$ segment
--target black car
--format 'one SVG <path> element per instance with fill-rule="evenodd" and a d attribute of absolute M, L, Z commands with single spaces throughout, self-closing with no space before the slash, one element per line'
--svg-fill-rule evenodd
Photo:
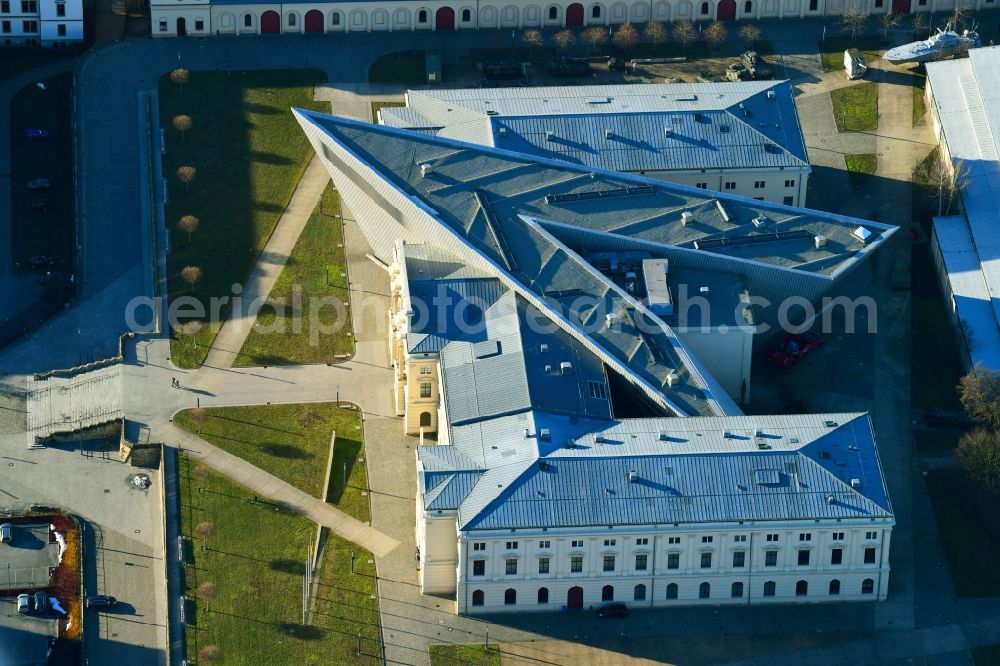
<path fill-rule="evenodd" d="M 48 268 L 54 265 L 55 259 L 51 257 L 43 255 L 37 255 L 29 258 L 27 262 L 28 269 L 35 270 Z"/>
<path fill-rule="evenodd" d="M 94 595 L 86 598 L 85 604 L 87 609 L 106 608 L 112 608 L 118 603 L 115 597 L 107 595 Z"/>
<path fill-rule="evenodd" d="M 32 213 L 46 213 L 49 209 L 48 203 L 42 200 L 34 200 L 25 204 L 25 211 Z"/>
<path fill-rule="evenodd" d="M 602 607 L 598 609 L 597 614 L 598 618 L 625 618 L 628 614 L 628 607 L 624 604 L 618 603 L 614 603 Z"/>

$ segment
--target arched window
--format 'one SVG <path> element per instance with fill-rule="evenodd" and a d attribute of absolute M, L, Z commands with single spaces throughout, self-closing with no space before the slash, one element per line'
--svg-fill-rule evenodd
<path fill-rule="evenodd" d="M 748 14 L 752 13 L 752 0 L 746 0 L 744 4 L 744 14 Z"/>
<path fill-rule="evenodd" d="M 612 601 L 614 598 L 614 587 L 610 585 L 607 585 L 602 588 L 602 601 Z"/>
<path fill-rule="evenodd" d="M 796 583 L 795 592 L 796 596 L 806 596 L 808 593 L 808 582 L 804 580 L 801 580 Z"/>
<path fill-rule="evenodd" d="M 550 20 L 554 20 L 558 18 L 558 9 L 554 6 L 549 8 L 548 13 L 548 17 Z"/>
<path fill-rule="evenodd" d="M 549 591 L 547 587 L 542 587 L 538 589 L 537 598 L 537 602 L 540 604 L 547 604 L 549 600 Z"/>
<path fill-rule="evenodd" d="M 472 598 L 472 606 L 484 606 L 484 594 L 483 590 L 477 590 L 479 589 L 473 591 Z"/>
<path fill-rule="evenodd" d="M 861 590 L 862 594 L 872 594 L 874 591 L 874 580 L 869 578 L 863 580 Z"/>
<path fill-rule="evenodd" d="M 464 9 L 462 12 L 462 21 L 465 22 L 470 22 L 471 20 L 471 11 L 468 9 Z"/>
<path fill-rule="evenodd" d="M 646 598 L 646 586 L 643 584 L 639 584 L 634 587 L 634 595 L 633 597 L 635 601 L 644 601 Z"/>
<path fill-rule="evenodd" d="M 708 2 L 703 2 L 701 5 L 700 11 L 701 15 L 708 15 L 710 10 L 710 6 Z"/>
<path fill-rule="evenodd" d="M 426 10 L 420 10 L 418 13 L 418 23 L 426 23 L 428 19 L 428 15 Z"/>
<path fill-rule="evenodd" d="M 702 582 L 699 587 L 699 598 L 706 599 L 710 597 L 710 591 L 711 587 L 709 582 Z"/>
<path fill-rule="evenodd" d="M 517 596 L 516 589 L 510 588 L 505 591 L 504 597 L 504 601 L 505 605 L 512 605 L 516 604 L 516 594 Z"/>
<path fill-rule="evenodd" d="M 678 586 L 674 583 L 669 583 L 666 588 L 666 599 L 678 599 Z"/>
<path fill-rule="evenodd" d="M 252 15 L 248 13 L 243 16 L 243 23 L 244 27 L 253 27 L 253 19 Z"/>
<path fill-rule="evenodd" d="M 841 584 L 838 579 L 832 579 L 829 584 L 829 595 L 840 595 L 840 588 Z"/>
<path fill-rule="evenodd" d="M 599 6 L 594 6 L 592 9 L 592 18 L 598 19 L 601 18 L 601 7 Z"/>
<path fill-rule="evenodd" d="M 204 23 L 203 19 L 199 18 L 195 20 L 195 29 L 196 31 L 200 31 L 204 30 Z"/>
<path fill-rule="evenodd" d="M 767 581 L 764 585 L 763 592 L 763 596 L 767 597 L 771 597 L 775 596 L 776 592 L 776 583 L 773 581 Z"/>
<path fill-rule="evenodd" d="M 430 412 L 421 412 L 419 419 L 419 427 L 431 427 L 431 422 L 432 416 Z"/>
<path fill-rule="evenodd" d="M 738 581 L 732 583 L 731 590 L 731 598 L 740 598 L 743 596 L 744 584 Z"/>
<path fill-rule="evenodd" d="M 294 14 L 289 14 L 287 19 L 287 23 L 289 27 L 295 27 L 296 25 L 297 18 L 296 14 L 292 13 Z"/>
<path fill-rule="evenodd" d="M 332 14 L 332 16 L 331 21 L 333 26 L 339 26 L 341 23 L 341 16 L 339 12 L 336 12 Z"/>

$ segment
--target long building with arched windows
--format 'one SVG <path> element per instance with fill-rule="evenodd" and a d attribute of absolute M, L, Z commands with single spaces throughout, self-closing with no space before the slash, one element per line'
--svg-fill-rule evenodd
<path fill-rule="evenodd" d="M 575 27 L 654 21 L 695 20 L 748 20 L 752 19 L 836 16 L 847 6 L 854 5 L 873 14 L 952 11 L 956 4 L 975 10 L 995 7 L 1000 0 L 610 0 L 600 2 L 540 2 L 536 0 L 439 0 L 427 2 L 420 0 L 355 0 L 316 2 L 282 3 L 271 0 L 150 0 L 151 31 L 154 37 L 295 33 L 319 33 L 432 30 L 447 31 L 473 29 Z"/>

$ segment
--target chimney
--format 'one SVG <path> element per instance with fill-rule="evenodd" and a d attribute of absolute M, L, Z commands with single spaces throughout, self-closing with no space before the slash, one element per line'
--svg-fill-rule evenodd
<path fill-rule="evenodd" d="M 560 373 L 564 375 L 572 372 L 573 367 L 571 362 L 567 361 L 560 362 Z"/>
<path fill-rule="evenodd" d="M 433 165 L 429 163 L 424 163 L 420 165 L 421 177 L 425 177 L 434 171 Z"/>
<path fill-rule="evenodd" d="M 633 470 L 630 470 L 627 475 L 627 479 L 629 483 L 636 483 L 639 478 L 637 471 Z"/>
<path fill-rule="evenodd" d="M 687 226 L 688 223 L 693 220 L 693 212 L 686 210 L 681 213 L 681 221 L 683 226 Z"/>
<path fill-rule="evenodd" d="M 816 249 L 820 249 L 826 246 L 827 242 L 826 235 L 818 234 L 814 237 L 814 241 Z"/>
<path fill-rule="evenodd" d="M 668 387 L 672 388 L 680 382 L 680 378 L 678 374 L 672 371 L 666 378 Z"/>

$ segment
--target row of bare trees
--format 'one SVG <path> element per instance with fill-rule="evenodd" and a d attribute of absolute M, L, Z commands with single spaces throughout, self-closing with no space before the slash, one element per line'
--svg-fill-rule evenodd
<path fill-rule="evenodd" d="M 186 234 L 190 245 L 193 236 L 200 226 L 200 221 L 198 217 L 192 214 L 186 214 L 179 217 L 177 224 L 178 229 Z M 193 290 L 195 286 L 203 278 L 203 271 L 199 266 L 184 266 L 180 273 L 180 277 Z M 181 133 L 182 141 L 186 141 L 186 135 L 194 126 L 194 122 L 191 116 L 186 114 L 178 114 L 173 117 L 172 122 L 173 128 Z M 197 169 L 190 165 L 182 165 L 175 170 L 176 179 L 185 184 L 185 189 L 189 192 L 190 184 L 197 178 Z M 183 68 L 177 68 L 170 73 L 169 77 L 171 81 L 180 87 L 183 92 L 183 86 L 190 82 L 190 72 Z"/>
<path fill-rule="evenodd" d="M 843 32 L 850 35 L 851 40 L 856 40 L 864 31 L 872 15 L 867 11 L 854 2 L 850 2 L 843 10 L 838 20 L 838 24 Z M 878 20 L 883 39 L 887 38 L 888 32 L 896 28 L 902 24 L 904 15 L 891 10 L 883 14 L 880 14 Z M 969 26 L 969 14 L 966 8 L 956 7 L 947 20 L 955 30 Z M 911 26 L 914 34 L 921 33 L 925 28 L 925 15 L 920 13 L 914 13 L 911 19 Z"/>
<path fill-rule="evenodd" d="M 690 20 L 673 22 L 669 30 L 666 25 L 660 22 L 647 22 L 641 32 L 630 23 L 621 24 L 613 33 L 601 26 L 593 26 L 585 29 L 579 33 L 570 29 L 564 29 L 552 35 L 551 42 L 559 51 L 566 52 L 581 42 L 593 52 L 599 52 L 610 42 L 627 55 L 643 38 L 654 45 L 656 50 L 671 37 L 685 49 L 691 43 L 697 40 L 699 36 L 712 47 L 716 47 L 724 43 L 730 37 L 725 23 L 714 21 L 701 30 Z M 546 43 L 546 38 L 541 31 L 533 29 L 523 31 L 521 41 L 530 47 L 543 47 Z M 752 24 L 745 24 L 740 27 L 738 34 L 743 41 L 749 44 L 758 42 L 762 35 L 760 28 Z"/>

